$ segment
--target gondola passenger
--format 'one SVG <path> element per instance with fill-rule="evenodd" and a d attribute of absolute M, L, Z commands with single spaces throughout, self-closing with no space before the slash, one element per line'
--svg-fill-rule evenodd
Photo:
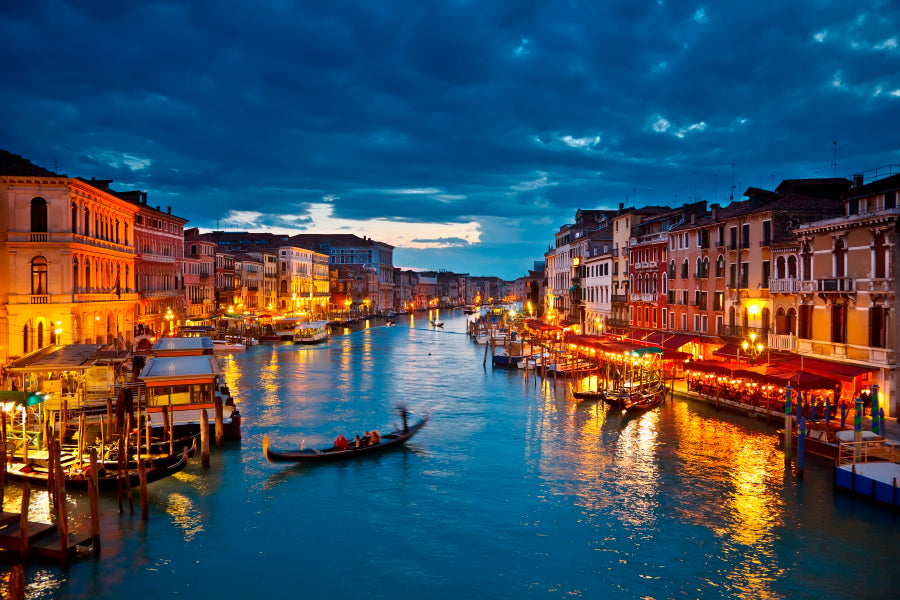
<path fill-rule="evenodd" d="M 334 443 L 334 450 L 346 450 L 349 443 L 347 438 L 341 433 L 336 439 Z"/>
<path fill-rule="evenodd" d="M 376 430 L 372 430 L 369 435 L 369 445 L 375 445 L 380 444 L 381 440 L 380 434 Z"/>

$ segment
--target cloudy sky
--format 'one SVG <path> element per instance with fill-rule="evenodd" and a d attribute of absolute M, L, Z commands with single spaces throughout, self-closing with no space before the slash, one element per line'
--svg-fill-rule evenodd
<path fill-rule="evenodd" d="M 148 190 L 150 204 L 168 206 L 200 229 L 358 233 L 395 245 L 395 265 L 516 278 L 541 259 L 556 230 L 582 208 L 616 208 L 619 203 L 680 205 L 695 198 L 725 204 L 751 186 L 769 188 L 786 178 L 846 176 L 900 162 L 900 7 L 896 1 L 685 2 L 632 0 L 382 1 L 194 0 L 187 2 L 41 1 L 9 0 L 0 4 L 0 51 L 5 58 L 0 87 L 0 147 L 62 174 L 115 180 L 114 190 Z"/>

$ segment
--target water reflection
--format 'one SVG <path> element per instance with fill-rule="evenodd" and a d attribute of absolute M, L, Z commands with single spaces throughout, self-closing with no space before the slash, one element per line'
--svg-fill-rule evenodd
<path fill-rule="evenodd" d="M 176 492 L 167 495 L 165 499 L 165 511 L 172 519 L 172 520 L 183 532 L 185 542 L 189 542 L 197 535 L 204 531 L 202 515 L 197 511 L 191 498 L 184 494 Z"/>

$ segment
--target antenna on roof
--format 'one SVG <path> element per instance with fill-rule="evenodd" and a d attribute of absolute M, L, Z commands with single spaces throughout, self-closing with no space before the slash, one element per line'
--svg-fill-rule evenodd
<path fill-rule="evenodd" d="M 833 147 L 834 157 L 832 162 L 833 172 L 833 177 L 837 178 L 837 163 L 838 165 L 837 159 L 838 145 L 837 147 L 838 141 L 834 139 L 833 143 Z"/>
<path fill-rule="evenodd" d="M 219 200 L 217 196 L 216 205 L 216 219 L 217 223 L 216 228 L 218 231 L 219 227 Z"/>
<path fill-rule="evenodd" d="M 731 163 L 731 186 L 730 201 L 734 201 L 734 163 Z"/>

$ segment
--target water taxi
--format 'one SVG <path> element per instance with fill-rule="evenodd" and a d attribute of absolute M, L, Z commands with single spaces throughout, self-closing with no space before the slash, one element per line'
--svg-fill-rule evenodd
<path fill-rule="evenodd" d="M 327 340 L 330 334 L 328 322 L 324 321 L 307 321 L 296 324 L 293 334 L 293 342 L 296 344 L 313 344 L 322 342 Z"/>

